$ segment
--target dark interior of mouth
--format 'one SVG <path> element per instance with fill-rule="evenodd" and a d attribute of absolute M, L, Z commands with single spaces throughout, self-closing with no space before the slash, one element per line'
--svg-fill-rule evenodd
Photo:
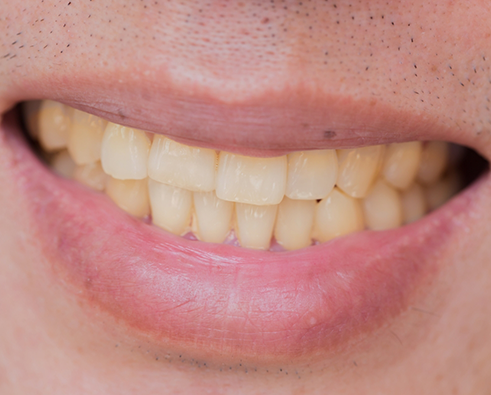
<path fill-rule="evenodd" d="M 413 222 L 445 203 L 454 195 L 471 184 L 488 169 L 488 162 L 473 149 L 442 142 L 414 142 L 338 150 L 301 151 L 275 158 L 256 158 L 180 144 L 165 137 L 107 122 L 97 117 L 51 101 L 39 101 L 17 106 L 20 123 L 30 145 L 39 158 L 57 173 L 86 185 L 97 193 L 105 193 L 122 209 L 167 231 L 191 239 L 273 251 L 293 250 L 328 241 L 334 238 L 365 229 L 386 230 Z"/>

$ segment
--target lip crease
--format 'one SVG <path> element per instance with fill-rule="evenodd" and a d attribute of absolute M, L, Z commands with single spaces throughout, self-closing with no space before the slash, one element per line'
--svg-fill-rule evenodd
<path fill-rule="evenodd" d="M 24 142 L 14 112 L 4 116 L 1 133 L 12 154 L 10 172 L 18 180 L 19 196 L 28 197 L 33 230 L 41 242 L 53 272 L 92 306 L 99 308 L 116 318 L 120 324 L 150 338 L 154 343 L 221 357 L 237 356 L 265 361 L 282 360 L 301 360 L 323 352 L 335 352 L 344 348 L 354 339 L 375 330 L 409 308 L 415 294 L 432 281 L 441 268 L 440 256 L 458 232 L 486 178 L 482 178 L 443 207 L 411 225 L 383 232 L 365 231 L 301 250 L 280 253 L 262 252 L 225 245 L 209 244 L 177 237 L 131 217 L 120 210 L 104 195 L 95 193 L 72 181 L 59 178 L 42 166 Z"/>

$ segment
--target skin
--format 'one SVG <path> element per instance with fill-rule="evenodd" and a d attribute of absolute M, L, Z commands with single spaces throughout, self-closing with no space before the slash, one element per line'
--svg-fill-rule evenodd
<path fill-rule="evenodd" d="M 434 137 L 469 144 L 488 160 L 491 155 L 489 98 L 491 82 L 490 5 L 488 1 L 336 2 L 329 1 L 271 2 L 143 2 L 92 1 L 74 2 L 5 0 L 0 20 L 0 110 L 3 114 L 19 101 L 36 98 L 60 100 L 117 122 L 175 136 L 186 142 L 267 156 L 295 149 L 315 148 L 322 131 L 326 148 L 373 142 L 410 140 L 422 134 L 423 123 L 432 125 Z M 298 394 L 419 393 L 486 394 L 491 387 L 491 266 L 491 212 L 488 200 L 491 184 L 486 177 L 465 225 L 469 231 L 463 231 L 439 257 L 438 273 L 416 292 L 416 303 L 341 353 L 326 353 L 309 362 L 276 361 L 253 372 L 254 360 L 244 369 L 239 358 L 227 360 L 228 372 L 193 362 L 194 352 L 187 350 L 186 362 L 165 358 L 165 349 L 155 349 L 150 338 L 134 333 L 67 287 L 49 269 L 51 256 L 30 225 L 29 204 L 12 178 L 12 145 L 2 129 L 0 137 L 0 315 L 0 389 L 2 393 L 77 394 L 162 394 L 169 393 Z M 262 112 L 280 115 L 291 114 L 290 127 L 280 128 Z M 361 118 L 336 116 L 338 108 L 354 107 Z M 327 112 L 333 116 L 328 122 L 318 114 Z M 384 133 L 370 134 L 383 123 Z M 284 365 L 298 374 L 284 375 Z M 364 114 L 370 114 L 371 123 L 366 126 Z M 299 126 L 313 119 L 299 134 Z"/>

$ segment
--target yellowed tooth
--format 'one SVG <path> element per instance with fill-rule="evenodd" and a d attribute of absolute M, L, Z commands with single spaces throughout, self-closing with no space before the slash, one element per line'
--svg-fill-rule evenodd
<path fill-rule="evenodd" d="M 112 123 L 108 123 L 103 136 L 101 152 L 101 158 L 102 166 L 105 172 L 114 178 L 123 180 L 132 179 L 145 179 L 147 176 L 147 163 L 150 146 L 150 140 L 143 131 L 126 127 Z"/>
<path fill-rule="evenodd" d="M 105 191 L 106 193 L 119 207 L 130 214 L 140 218 L 148 216 L 150 212 L 147 183 L 147 179 L 139 180 L 120 180 L 110 177 L 108 178 Z"/>
<path fill-rule="evenodd" d="M 73 110 L 64 104 L 49 100 L 44 100 L 41 104 L 38 117 L 39 137 L 39 141 L 43 149 L 49 152 L 61 149 L 67 146 L 70 123 L 70 112 Z"/>
<path fill-rule="evenodd" d="M 312 244 L 311 234 L 314 220 L 314 214 L 316 203 L 314 200 L 292 200 L 285 196 L 281 203 L 279 204 L 274 234 L 278 244 L 282 245 L 285 249 L 290 250 L 298 249 L 306 247 Z"/>
<path fill-rule="evenodd" d="M 38 100 L 33 100 L 22 103 L 22 110 L 24 122 L 26 126 L 29 136 L 33 139 L 37 139 L 39 135 L 39 113 L 41 106 L 42 101 Z"/>
<path fill-rule="evenodd" d="M 183 235 L 189 230 L 193 200 L 192 192 L 187 190 L 165 184 L 149 179 L 148 185 L 152 215 L 152 220 L 154 224 L 168 231 L 177 235 Z"/>
<path fill-rule="evenodd" d="M 53 156 L 49 161 L 51 168 L 58 174 L 66 178 L 71 178 L 76 166 L 67 150 L 63 150 L 53 155 Z"/>
<path fill-rule="evenodd" d="M 107 182 L 109 177 L 103 170 L 100 162 L 99 162 L 76 166 L 73 176 L 74 179 L 83 184 L 94 190 L 103 191 Z"/>
<path fill-rule="evenodd" d="M 408 142 L 388 145 L 386 149 L 383 170 L 384 179 L 395 188 L 404 190 L 412 184 L 417 174 L 420 162 L 422 147 L 422 142 Z"/>
<path fill-rule="evenodd" d="M 424 189 L 418 184 L 414 183 L 411 187 L 402 192 L 401 197 L 404 222 L 411 223 L 418 220 L 423 217 L 426 213 L 427 209 L 427 205 L 425 199 Z"/>
<path fill-rule="evenodd" d="M 269 249 L 271 243 L 278 205 L 266 205 L 260 206 L 241 203 L 236 203 L 236 230 L 238 238 L 242 247 L 265 250 Z"/>
<path fill-rule="evenodd" d="M 371 189 L 369 194 L 363 199 L 363 206 L 365 218 L 365 222 L 368 228 L 374 230 L 383 230 L 401 226 L 402 222 L 402 204 L 399 192 L 390 186 L 383 180 L 378 180 Z"/>
<path fill-rule="evenodd" d="M 193 197 L 197 223 L 197 234 L 200 240 L 215 243 L 222 243 L 230 232 L 234 208 L 234 203 L 222 200 L 217 197 L 214 191 L 209 192 L 194 192 Z"/>
<path fill-rule="evenodd" d="M 352 149 L 348 149 L 338 150 L 338 162 L 339 166 L 337 184 L 338 187 L 351 197 L 362 198 L 366 196 L 375 179 L 380 168 L 383 157 L 385 147 L 381 145 Z"/>
<path fill-rule="evenodd" d="M 459 176 L 456 172 L 451 172 L 444 177 L 426 188 L 426 199 L 429 209 L 433 210 L 439 207 L 445 203 L 458 192 L 461 186 L 461 180 Z"/>
<path fill-rule="evenodd" d="M 213 191 L 215 187 L 216 159 L 216 152 L 210 149 L 194 147 L 189 146 L 175 142 L 163 136 L 155 136 L 150 152 L 148 162 L 148 169 L 149 177 L 159 182 L 193 191 Z"/>
<path fill-rule="evenodd" d="M 325 242 L 337 237 L 363 230 L 365 225 L 361 206 L 359 200 L 353 198 L 345 194 L 339 189 L 336 186 L 330 194 L 316 205 L 314 219 L 314 229 L 313 234 L 314 238 L 321 242 Z"/>
<path fill-rule="evenodd" d="M 439 179 L 443 173 L 448 162 L 449 152 L 449 145 L 445 142 L 434 141 L 424 144 L 421 156 L 421 162 L 418 171 L 417 180 L 426 185 L 433 183 Z"/>
<path fill-rule="evenodd" d="M 286 191 L 286 196 L 292 199 L 311 200 L 321 199 L 327 196 L 333 188 L 336 182 L 338 170 L 338 164 L 336 150 L 316 150 L 314 151 L 304 151 L 292 153 L 287 156 L 288 163 L 288 167 Z"/>
<path fill-rule="evenodd" d="M 80 165 L 94 163 L 100 160 L 101 156 L 101 150 L 102 140 L 107 123 L 108 122 L 94 115 L 83 112 L 78 110 L 74 110 L 72 116 L 68 144 L 68 150 L 76 163 Z"/>
<path fill-rule="evenodd" d="M 243 156 L 222 151 L 219 155 L 219 160 L 217 178 L 216 193 L 218 197 L 224 200 L 259 205 L 271 205 L 280 203 L 285 193 L 287 173 L 287 163 L 286 156 L 270 158 L 259 158 Z"/>

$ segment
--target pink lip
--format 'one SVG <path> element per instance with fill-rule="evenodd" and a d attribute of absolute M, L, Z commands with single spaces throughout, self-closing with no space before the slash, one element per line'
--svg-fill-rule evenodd
<path fill-rule="evenodd" d="M 147 336 L 154 344 L 169 345 L 178 350 L 196 350 L 200 353 L 268 360 L 298 360 L 326 350 L 335 351 L 344 347 L 357 336 L 368 333 L 407 309 L 416 293 L 437 275 L 441 263 L 438 257 L 462 231 L 456 218 L 464 220 L 484 182 L 477 183 L 439 210 L 410 226 L 383 232 L 362 232 L 321 245 L 289 253 L 272 253 L 198 242 L 176 237 L 125 214 L 101 194 L 96 194 L 73 182 L 56 177 L 40 164 L 19 136 L 14 118 L 11 114 L 4 119 L 2 133 L 16 158 L 11 175 L 25 181 L 19 184 L 19 196 L 28 197 L 33 226 L 56 275 L 79 293 L 84 300 L 110 314 L 128 329 Z"/>

